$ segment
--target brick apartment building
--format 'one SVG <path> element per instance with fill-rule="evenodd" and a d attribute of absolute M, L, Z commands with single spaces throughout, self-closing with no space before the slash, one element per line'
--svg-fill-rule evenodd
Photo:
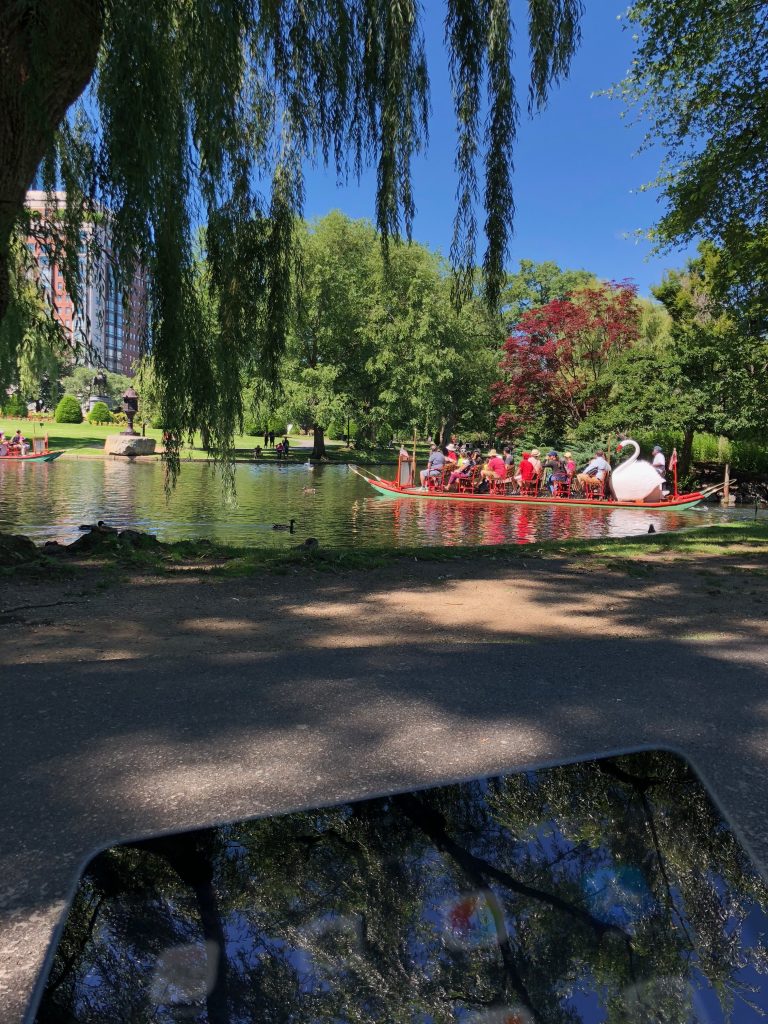
<path fill-rule="evenodd" d="M 41 238 L 30 236 L 27 245 L 36 260 L 44 290 L 50 301 L 56 318 L 68 332 L 74 345 L 80 345 L 90 363 L 131 377 L 134 364 L 141 353 L 147 333 L 147 284 L 145 276 L 140 270 L 135 273 L 130 285 L 120 287 L 110 240 L 108 216 L 100 223 L 85 222 L 81 228 L 78 255 L 83 283 L 82 310 L 75 311 L 73 300 L 67 291 L 62 271 L 49 257 Z M 26 206 L 40 215 L 41 228 L 40 235 L 44 238 L 46 221 L 55 209 L 64 207 L 65 192 L 53 192 L 51 204 L 46 191 L 32 190 L 26 196 Z M 98 245 L 98 257 L 86 265 L 86 250 L 93 239 Z"/>

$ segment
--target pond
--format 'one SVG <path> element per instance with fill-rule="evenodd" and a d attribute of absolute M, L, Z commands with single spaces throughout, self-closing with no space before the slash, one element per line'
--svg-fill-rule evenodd
<path fill-rule="evenodd" d="M 0 464 L 0 531 L 22 533 L 39 542 L 50 539 L 68 543 L 79 535 L 78 525 L 102 520 L 118 528 L 130 527 L 154 532 L 164 542 L 198 537 L 240 546 L 288 546 L 311 536 L 324 545 L 351 547 L 525 543 L 554 539 L 614 537 L 645 534 L 652 523 L 657 533 L 722 522 L 723 514 L 719 509 L 659 512 L 625 509 L 578 509 L 558 507 L 455 505 L 445 502 L 380 497 L 347 466 L 260 465 L 238 464 L 235 473 L 237 497 L 232 503 L 224 499 L 220 477 L 209 463 L 184 463 L 176 489 L 166 502 L 161 464 L 75 459 L 39 464 Z M 287 524 L 291 518 L 296 520 L 295 534 L 271 529 L 274 523 Z M 391 466 L 376 469 L 387 479 L 394 474 Z"/>

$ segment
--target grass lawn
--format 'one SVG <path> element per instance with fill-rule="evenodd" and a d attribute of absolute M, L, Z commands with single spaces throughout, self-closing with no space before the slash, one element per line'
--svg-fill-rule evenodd
<path fill-rule="evenodd" d="M 739 522 L 715 527 L 704 527 L 681 532 L 604 540 L 549 541 L 538 544 L 354 549 L 308 549 L 298 546 L 287 550 L 225 548 L 205 543 L 198 550 L 211 560 L 223 555 L 222 564 L 214 571 L 228 575 L 245 575 L 260 571 L 286 572 L 293 566 L 309 565 L 320 570 L 372 569 L 401 560 L 442 562 L 493 561 L 514 563 L 522 560 L 562 558 L 585 563 L 595 568 L 614 568 L 633 576 L 644 576 L 651 572 L 653 559 L 691 561 L 729 554 L 764 557 L 768 554 L 768 524 Z M 195 541 L 166 545 L 165 550 L 170 561 L 182 561 L 198 552 Z"/>
<path fill-rule="evenodd" d="M 26 438 L 48 436 L 50 449 L 78 452 L 84 450 L 102 451 L 106 437 L 125 429 L 118 424 L 96 425 L 85 422 L 78 424 L 61 424 L 37 420 L 33 417 L 19 420 L 10 420 L 0 417 L 0 427 L 8 434 L 20 428 Z M 160 442 L 163 431 L 147 428 L 146 434 Z"/>
<path fill-rule="evenodd" d="M 646 577 L 654 573 L 654 563 L 671 561 L 705 566 L 708 558 L 727 555 L 754 560 L 768 557 L 768 524 L 742 522 L 675 533 L 605 540 L 550 541 L 539 544 L 351 549 L 296 546 L 287 549 L 247 548 L 217 544 L 204 540 L 182 541 L 126 550 L 117 546 L 85 557 L 113 565 L 115 570 L 122 566 L 162 573 L 197 567 L 216 576 L 244 577 L 265 572 L 281 574 L 307 570 L 324 572 L 369 571 L 404 561 L 415 562 L 524 564 L 537 560 L 563 560 L 594 570 L 610 569 L 635 577 Z M 73 571 L 72 563 L 43 557 L 43 561 L 64 571 Z M 13 573 L 13 567 L 2 574 Z"/>
<path fill-rule="evenodd" d="M 119 424 L 96 425 L 85 422 L 78 424 L 64 424 L 42 421 L 30 417 L 26 419 L 0 418 L 0 427 L 8 436 L 20 428 L 26 438 L 48 436 L 50 448 L 78 454 L 96 454 L 103 450 L 105 438 L 124 429 Z M 369 464 L 385 462 L 396 463 L 396 450 L 392 447 L 373 448 L 361 451 L 349 449 L 343 441 L 326 440 L 326 458 L 331 463 L 359 462 Z M 313 442 L 312 435 L 291 434 L 288 439 L 292 450 L 291 461 L 304 461 L 310 454 Z M 237 435 L 234 440 L 236 457 L 251 460 L 257 444 L 263 446 L 263 436 Z M 201 446 L 198 435 L 193 446 L 184 448 L 184 453 L 195 458 L 208 458 L 208 454 Z M 162 441 L 162 430 L 146 427 L 146 436 L 155 438 L 159 445 Z M 277 461 L 274 449 L 265 449 L 262 456 L 265 461 Z"/>

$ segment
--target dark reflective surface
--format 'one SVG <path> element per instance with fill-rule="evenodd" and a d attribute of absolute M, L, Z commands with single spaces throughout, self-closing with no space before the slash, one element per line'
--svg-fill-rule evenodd
<path fill-rule="evenodd" d="M 645 752 L 288 815 L 115 847 L 90 862 L 74 900 L 35 1020 L 41 1022 L 348 1022 L 519 1024 L 595 1022 L 681 1024 L 761 1021 L 768 1003 L 767 888 L 687 764 L 669 753 Z"/>

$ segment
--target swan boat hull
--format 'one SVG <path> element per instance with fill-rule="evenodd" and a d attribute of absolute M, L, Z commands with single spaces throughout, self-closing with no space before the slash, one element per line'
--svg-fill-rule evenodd
<path fill-rule="evenodd" d="M 52 462 L 64 453 L 62 449 L 57 451 L 48 451 L 40 453 L 30 454 L 21 456 L 17 455 L 12 455 L 0 456 L 0 464 L 11 462 Z"/>
<path fill-rule="evenodd" d="M 693 492 L 655 502 L 603 500 L 591 498 L 555 498 L 550 495 L 532 496 L 446 492 L 411 487 L 399 488 L 395 482 L 382 479 L 374 474 L 364 473 L 356 468 L 356 472 L 379 493 L 390 498 L 409 498 L 441 501 L 506 505 L 547 505 L 612 509 L 621 508 L 660 511 L 669 509 L 684 510 L 696 506 L 705 496 L 700 492 Z"/>

